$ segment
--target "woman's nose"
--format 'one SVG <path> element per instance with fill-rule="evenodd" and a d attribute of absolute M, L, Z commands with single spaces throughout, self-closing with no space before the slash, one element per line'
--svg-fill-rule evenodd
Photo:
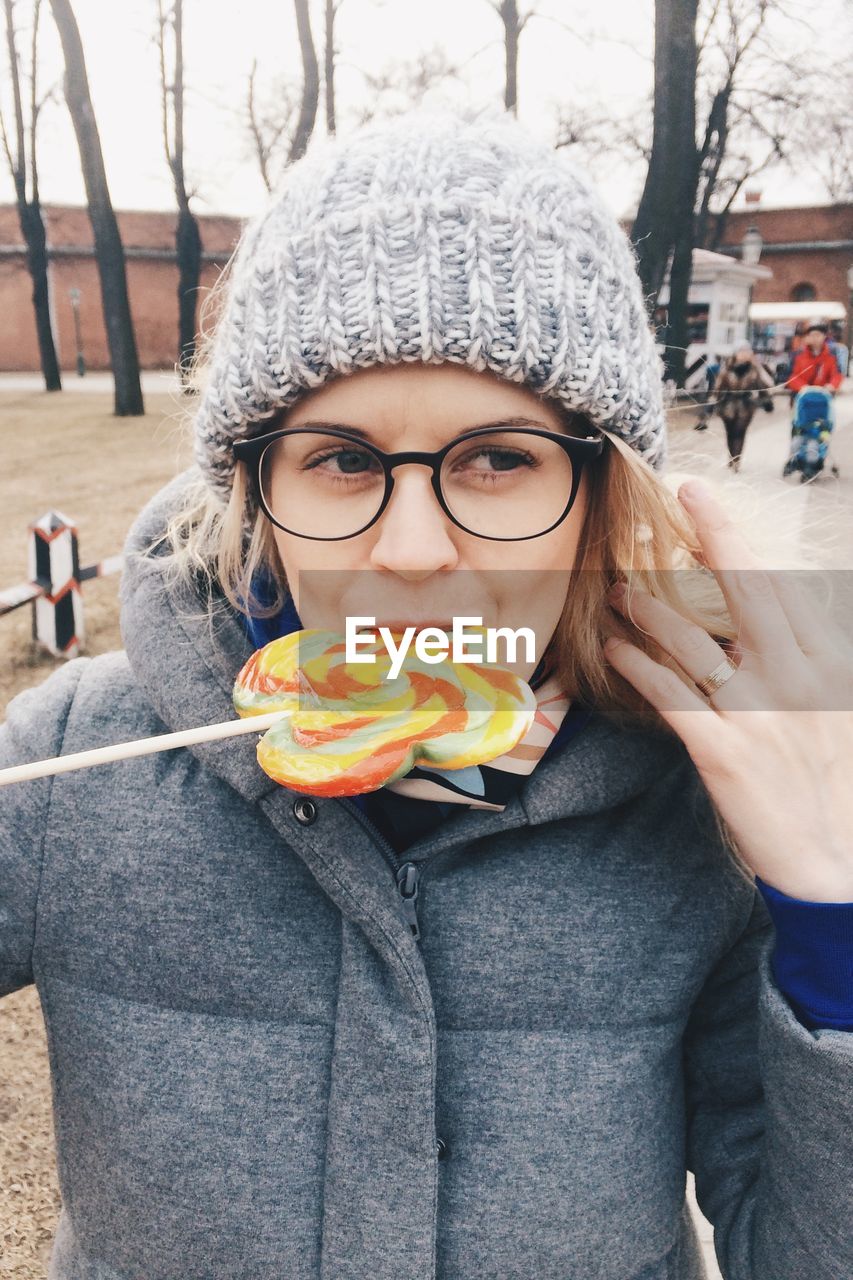
<path fill-rule="evenodd" d="M 419 466 L 408 466 L 397 472 L 391 499 L 376 526 L 377 535 L 371 551 L 371 564 L 373 568 L 390 570 L 403 576 L 425 577 L 436 571 L 455 568 L 460 557 L 451 533 L 455 527 L 442 510 L 433 491 L 428 470 Z"/>

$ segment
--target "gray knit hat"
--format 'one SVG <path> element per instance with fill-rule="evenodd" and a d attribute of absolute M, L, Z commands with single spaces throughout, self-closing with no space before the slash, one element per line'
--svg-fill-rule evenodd
<path fill-rule="evenodd" d="M 238 244 L 196 419 L 196 458 L 211 486 L 227 501 L 233 476 L 232 442 L 262 432 L 264 420 L 334 377 L 383 363 L 451 361 L 489 371 L 557 401 L 625 440 L 657 468 L 665 461 L 665 435 L 660 366 L 629 241 L 582 171 L 506 113 L 489 112 L 467 121 L 445 111 L 416 110 L 320 143 L 286 172 L 284 184 L 265 210 L 248 224 Z"/>

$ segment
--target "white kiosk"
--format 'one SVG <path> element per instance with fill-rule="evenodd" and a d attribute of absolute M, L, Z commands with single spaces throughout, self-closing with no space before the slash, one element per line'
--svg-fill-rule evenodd
<path fill-rule="evenodd" d="M 707 365 L 732 354 L 739 345 L 749 340 L 749 313 L 752 291 L 756 281 L 772 277 L 773 272 L 764 266 L 748 264 L 727 255 L 698 248 L 693 250 L 691 283 L 688 294 L 688 347 L 686 359 L 686 389 L 697 389 L 705 385 Z M 667 279 L 662 288 L 655 314 L 656 323 L 663 323 L 669 299 L 669 283 Z"/>

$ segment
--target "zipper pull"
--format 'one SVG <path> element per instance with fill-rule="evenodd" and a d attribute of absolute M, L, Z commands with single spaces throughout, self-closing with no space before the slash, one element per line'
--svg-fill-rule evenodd
<path fill-rule="evenodd" d="M 406 862 L 401 865 L 396 874 L 396 881 L 402 899 L 403 917 L 410 928 L 414 939 L 419 940 L 421 936 L 417 914 L 417 906 L 419 875 L 419 870 L 416 864 L 411 862 Z"/>

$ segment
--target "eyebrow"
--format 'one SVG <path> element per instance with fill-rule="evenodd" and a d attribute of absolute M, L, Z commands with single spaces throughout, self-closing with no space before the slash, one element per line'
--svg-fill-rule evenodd
<path fill-rule="evenodd" d="M 507 427 L 530 427 L 545 430 L 553 430 L 543 422 L 522 416 L 515 416 L 478 424 L 467 426 L 456 432 L 452 439 L 465 434 L 470 431 L 482 429 L 497 429 Z M 351 434 L 369 441 L 373 440 L 371 433 L 365 429 L 330 420 L 318 420 L 313 419 L 296 424 L 300 427 L 319 429 L 337 429 L 346 431 Z"/>

